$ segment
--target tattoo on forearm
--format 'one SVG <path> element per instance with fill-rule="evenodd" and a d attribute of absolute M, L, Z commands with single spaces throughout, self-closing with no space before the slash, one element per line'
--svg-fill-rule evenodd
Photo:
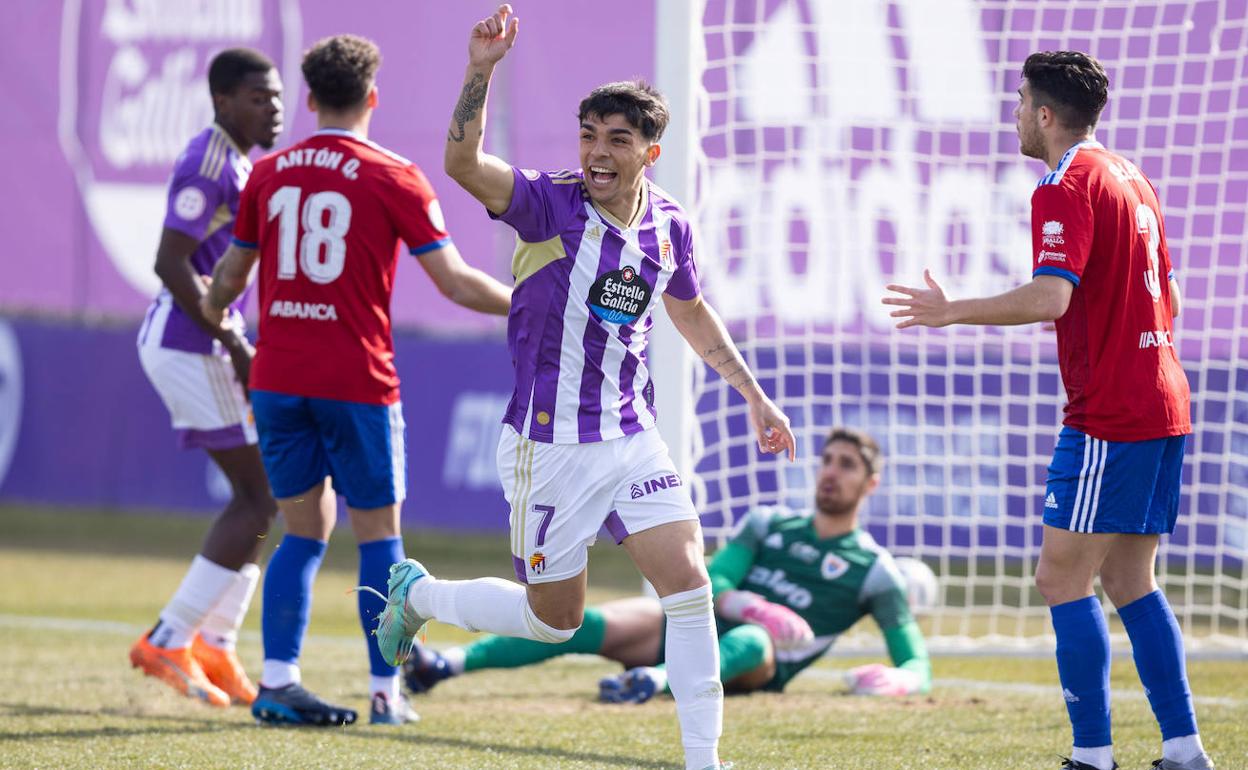
<path fill-rule="evenodd" d="M 724 343 L 713 348 L 709 348 L 703 351 L 703 359 L 732 387 L 740 389 L 751 384 L 755 380 L 738 352 Z M 719 360 L 712 360 L 712 356 L 722 351 L 725 355 Z"/>
<path fill-rule="evenodd" d="M 465 138 L 465 125 L 475 119 L 485 102 L 488 89 L 488 85 L 483 74 L 475 73 L 469 81 L 464 86 L 459 101 L 456 106 L 453 117 L 454 127 L 448 130 L 448 140 L 458 143 L 463 142 Z"/>

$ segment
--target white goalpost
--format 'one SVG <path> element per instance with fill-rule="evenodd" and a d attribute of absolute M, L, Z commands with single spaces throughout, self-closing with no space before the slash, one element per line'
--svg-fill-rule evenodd
<path fill-rule="evenodd" d="M 1110 100 L 1096 138 L 1135 162 L 1158 187 L 1185 307 L 1176 327 L 1177 346 L 1193 387 L 1195 431 L 1188 446 L 1179 526 L 1162 544 L 1158 572 L 1193 652 L 1248 655 L 1248 335 L 1248 56 L 1248 21 L 1243 4 L 1168 0 L 861 0 L 662 0 L 658 5 L 658 81 L 674 104 L 658 181 L 686 204 L 698 225 L 702 285 L 768 391 L 792 418 L 802 455 L 794 466 L 756 453 L 741 398 L 687 355 L 675 333 L 654 340 L 655 364 L 659 395 L 676 390 L 685 401 L 659 405 L 669 444 L 686 462 L 708 534 L 721 538 L 752 505 L 774 503 L 808 508 L 821 439 L 833 424 L 864 428 L 880 440 L 887 458 L 882 489 L 869 501 L 863 523 L 893 554 L 920 557 L 941 577 L 941 607 L 924 623 L 935 650 L 1047 650 L 1051 644 L 1047 609 L 1031 585 L 1039 547 L 1044 473 L 1059 429 L 1064 399 L 1052 333 L 1039 327 L 895 331 L 879 299 L 890 281 L 915 283 L 929 266 L 955 297 L 1003 291 L 1029 278 L 1029 196 L 1044 168 L 1019 156 L 1012 115 L 1022 61 L 1031 51 L 1073 48 L 1098 56 L 1110 73 Z"/>

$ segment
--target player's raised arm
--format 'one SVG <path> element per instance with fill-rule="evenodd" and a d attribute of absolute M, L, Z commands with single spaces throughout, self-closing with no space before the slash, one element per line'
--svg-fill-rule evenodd
<path fill-rule="evenodd" d="M 664 294 L 665 307 L 677 329 L 703 360 L 744 397 L 748 405 L 760 451 L 776 454 L 786 451 L 791 462 L 795 458 L 796 444 L 787 416 L 766 396 L 729 335 L 718 315 L 699 295 L 689 300 L 678 299 L 668 294 Z"/>
<path fill-rule="evenodd" d="M 444 166 L 447 174 L 495 214 L 502 214 L 510 205 L 514 182 L 513 172 L 509 164 L 497 157 L 483 152 L 486 100 L 494 68 L 514 43 L 518 32 L 518 18 L 513 17 L 511 6 L 503 3 L 492 16 L 474 25 L 469 42 L 469 61 L 460 97 L 451 120 L 444 157 Z"/>

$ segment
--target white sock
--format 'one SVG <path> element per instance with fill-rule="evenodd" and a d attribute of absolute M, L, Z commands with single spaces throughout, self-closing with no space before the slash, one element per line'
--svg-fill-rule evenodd
<path fill-rule="evenodd" d="M 247 563 L 242 566 L 235 575 L 234 582 L 204 619 L 200 631 L 205 642 L 213 646 L 226 650 L 235 650 L 239 629 L 245 617 L 259 581 L 261 570 L 255 563 Z"/>
<path fill-rule="evenodd" d="M 408 607 L 418 615 L 456 626 L 469 631 L 483 631 L 504 636 L 517 637 L 550 643 L 564 642 L 572 637 L 577 629 L 555 629 L 537 617 L 528 604 L 526 590 L 520 584 L 493 577 L 461 581 L 441 580 L 426 576 L 414 583 L 409 591 L 407 599 Z"/>
<path fill-rule="evenodd" d="M 462 647 L 455 647 L 447 650 L 442 653 L 443 657 L 447 662 L 452 674 L 457 676 L 463 673 L 465 668 L 466 653 Z"/>
<path fill-rule="evenodd" d="M 1112 745 L 1096 747 L 1073 747 L 1070 759 L 1087 764 L 1102 770 L 1112 770 L 1114 763 Z"/>
<path fill-rule="evenodd" d="M 400 679 L 397 674 L 389 676 L 380 676 L 370 675 L 370 697 L 378 693 L 383 693 L 386 697 L 388 702 L 392 704 L 398 701 L 400 693 Z"/>
<path fill-rule="evenodd" d="M 298 664 L 294 662 L 265 659 L 260 682 L 260 686 L 274 689 L 284 687 L 291 684 L 297 684 L 301 682 L 301 672 Z"/>
<path fill-rule="evenodd" d="M 210 561 L 201 555 L 196 555 L 182 582 L 170 601 L 160 613 L 160 622 L 150 638 L 152 645 L 168 649 L 178 649 L 188 646 L 211 610 L 234 583 L 238 573 Z"/>
<path fill-rule="evenodd" d="M 1199 733 L 1190 735 L 1177 737 L 1163 741 L 1163 755 L 1165 759 L 1181 763 L 1186 762 L 1204 753 L 1203 745 Z"/>
<path fill-rule="evenodd" d="M 675 698 L 687 770 L 718 766 L 717 743 L 722 732 L 723 690 L 719 677 L 719 654 L 712 608 L 710 585 L 662 597 L 661 603 L 667 618 L 666 653 L 668 684 Z"/>

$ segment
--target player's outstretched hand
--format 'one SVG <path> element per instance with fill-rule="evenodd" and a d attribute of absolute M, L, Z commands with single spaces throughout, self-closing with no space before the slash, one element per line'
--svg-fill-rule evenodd
<path fill-rule="evenodd" d="M 905 669 L 887 666 L 883 664 L 875 663 L 857 667 L 846 672 L 846 680 L 854 694 L 863 695 L 896 696 L 919 694 L 923 690 L 922 678 L 915 672 Z"/>
<path fill-rule="evenodd" d="M 501 60 L 514 44 L 518 31 L 518 18 L 512 15 L 513 11 L 509 4 L 502 4 L 492 16 L 476 23 L 472 30 L 469 45 L 469 60 L 471 65 L 482 66 L 491 66 Z"/>
<path fill-rule="evenodd" d="M 805 619 L 789 608 L 767 600 L 755 593 L 741 590 L 734 590 L 723 593 L 717 603 L 721 614 L 728 619 L 739 620 L 760 626 L 766 630 L 778 650 L 802 649 L 814 641 L 813 631 Z"/>
<path fill-rule="evenodd" d="M 787 453 L 790 461 L 795 460 L 796 442 L 790 426 L 789 418 L 765 395 L 749 404 L 750 417 L 754 427 L 760 452 L 772 454 Z"/>
<path fill-rule="evenodd" d="M 909 287 L 897 284 L 888 284 L 887 290 L 904 296 L 885 296 L 881 302 L 886 305 L 899 306 L 900 309 L 890 312 L 891 317 L 905 319 L 897 323 L 896 328 L 901 329 L 917 325 L 933 327 L 943 327 L 952 322 L 949 313 L 950 303 L 946 297 L 943 289 L 932 276 L 930 270 L 925 270 L 923 275 L 928 288 Z"/>

